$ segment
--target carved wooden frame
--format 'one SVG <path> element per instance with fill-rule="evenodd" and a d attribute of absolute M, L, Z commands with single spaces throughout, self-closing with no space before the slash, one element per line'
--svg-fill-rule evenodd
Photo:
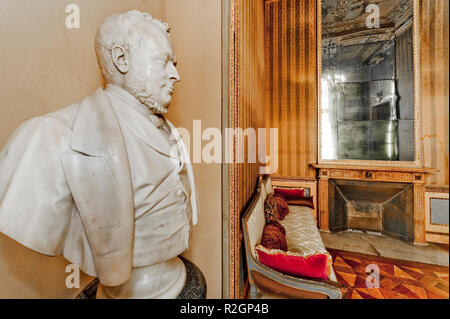
<path fill-rule="evenodd" d="M 226 144 L 225 128 L 229 128 L 234 129 L 239 127 L 239 83 L 240 49 L 239 28 L 240 0 L 222 0 L 222 43 L 223 47 L 222 52 L 222 72 L 223 82 L 222 86 L 223 102 L 222 114 L 223 158 L 222 180 L 223 186 L 222 206 L 223 212 L 223 244 L 222 248 L 223 264 L 223 273 L 222 278 L 223 290 L 223 298 L 235 299 L 240 297 L 240 246 L 241 240 L 240 235 L 239 202 L 240 204 L 239 184 L 240 168 L 238 163 L 234 160 L 239 146 L 237 136 Z"/>
<path fill-rule="evenodd" d="M 414 80 L 414 131 L 415 157 L 414 161 L 391 161 L 369 160 L 328 160 L 322 159 L 321 152 L 321 122 L 322 114 L 321 110 L 322 94 L 322 23 L 322 11 L 321 0 L 317 7 L 317 78 L 318 124 L 317 130 L 318 138 L 318 164 L 325 164 L 355 165 L 364 166 L 375 166 L 398 167 L 421 167 L 422 161 L 420 133 L 421 129 L 420 118 L 420 78 L 419 43 L 420 39 L 419 34 L 419 0 L 411 0 L 413 4 L 413 58 Z"/>
<path fill-rule="evenodd" d="M 319 170 L 319 194 L 318 198 L 319 202 L 319 210 L 318 214 L 319 220 L 320 230 L 326 232 L 330 232 L 329 223 L 329 194 L 328 192 L 329 180 L 336 179 L 357 180 L 375 182 L 383 182 L 406 183 L 412 184 L 414 188 L 414 244 L 421 245 L 426 244 L 425 215 L 425 176 L 436 171 L 432 169 L 422 168 L 413 168 L 383 167 L 379 166 L 367 167 L 351 165 L 346 166 L 340 165 L 319 164 L 312 166 Z"/>
<path fill-rule="evenodd" d="M 428 192 L 428 190 L 425 194 L 425 220 L 426 238 L 427 242 L 434 242 L 448 244 L 449 242 L 449 225 L 445 225 L 433 224 L 431 222 L 431 199 L 449 199 L 449 192 Z"/>

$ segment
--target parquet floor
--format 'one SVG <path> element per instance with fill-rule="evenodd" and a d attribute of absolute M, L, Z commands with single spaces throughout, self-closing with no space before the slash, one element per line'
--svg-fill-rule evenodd
<path fill-rule="evenodd" d="M 348 299 L 449 299 L 449 268 L 426 264 L 393 259 L 356 253 L 342 251 L 338 250 L 328 249 L 333 258 L 333 265 L 338 281 L 349 288 Z M 365 282 L 368 281 L 369 285 Z"/>

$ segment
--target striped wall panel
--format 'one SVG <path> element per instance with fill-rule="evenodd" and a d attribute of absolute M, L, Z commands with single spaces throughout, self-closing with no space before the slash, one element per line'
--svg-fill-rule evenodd
<path fill-rule="evenodd" d="M 433 175 L 428 178 L 427 183 L 443 186 L 449 184 L 449 79 L 449 64 L 448 60 L 449 48 L 449 0 L 421 0 L 419 9 L 420 21 L 420 32 L 421 40 L 420 47 L 421 91 L 421 104 L 422 150 L 424 166 L 439 169 L 439 173 Z"/>
<path fill-rule="evenodd" d="M 267 128 L 279 128 L 279 164 L 278 171 L 273 175 L 291 177 L 310 178 L 315 176 L 314 170 L 310 168 L 308 164 L 317 162 L 317 81 L 316 30 L 316 0 L 280 0 L 276 1 L 266 1 L 265 8 L 266 74 L 267 83 L 266 90 L 266 122 Z"/>
<path fill-rule="evenodd" d="M 252 128 L 256 129 L 265 127 L 264 120 L 265 67 L 264 52 L 264 0 L 244 0 L 240 2 L 240 50 L 239 54 L 240 58 L 239 73 L 239 121 L 238 126 L 243 129 Z M 249 163 L 248 158 L 248 140 L 245 139 L 244 151 L 245 157 L 245 162 L 239 166 L 240 212 L 244 209 L 255 189 L 259 173 L 259 163 Z"/>

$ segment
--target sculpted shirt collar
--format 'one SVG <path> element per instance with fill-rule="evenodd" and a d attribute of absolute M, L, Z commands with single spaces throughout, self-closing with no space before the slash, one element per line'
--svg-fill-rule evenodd
<path fill-rule="evenodd" d="M 145 105 L 143 104 L 136 98 L 124 89 L 119 86 L 112 84 L 108 84 L 106 87 L 106 91 L 129 107 L 132 108 L 146 117 L 158 128 L 161 128 L 164 122 L 164 117 L 157 115 L 153 112 Z"/>

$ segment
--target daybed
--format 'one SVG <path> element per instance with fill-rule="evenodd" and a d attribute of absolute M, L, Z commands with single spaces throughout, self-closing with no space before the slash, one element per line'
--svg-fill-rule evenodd
<path fill-rule="evenodd" d="M 261 250 L 260 242 L 263 230 L 266 223 L 264 211 L 264 202 L 267 195 L 273 191 L 270 177 L 260 178 L 257 192 L 245 214 L 242 221 L 250 289 L 250 298 L 262 297 L 262 293 L 270 297 L 276 296 L 290 298 L 317 299 L 341 299 L 345 293 L 345 287 L 337 282 L 335 274 L 333 270 L 331 256 L 329 258 L 327 279 L 316 279 L 287 275 L 264 265 L 260 262 L 257 247 Z M 301 252 L 306 256 L 315 252 L 329 255 L 324 246 L 317 228 L 313 210 L 309 207 L 289 205 L 289 213 L 284 220 L 279 222 L 286 228 L 286 235 L 289 251 Z"/>

